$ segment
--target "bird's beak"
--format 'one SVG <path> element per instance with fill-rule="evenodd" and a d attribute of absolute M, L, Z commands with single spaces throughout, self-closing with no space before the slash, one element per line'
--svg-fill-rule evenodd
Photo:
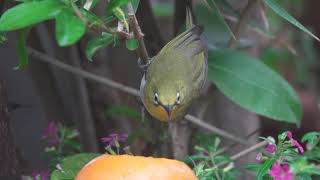
<path fill-rule="evenodd" d="M 167 113 L 169 118 L 170 118 L 172 111 L 174 106 L 172 105 L 165 105 L 164 108 Z"/>

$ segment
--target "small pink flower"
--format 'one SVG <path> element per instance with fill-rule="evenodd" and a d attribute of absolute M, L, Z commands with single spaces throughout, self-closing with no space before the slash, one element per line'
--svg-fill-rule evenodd
<path fill-rule="evenodd" d="M 33 171 L 31 175 L 32 180 L 39 180 L 37 179 L 44 180 L 49 180 L 50 174 L 49 170 L 45 170 L 41 171 Z"/>
<path fill-rule="evenodd" d="M 47 127 L 43 133 L 41 138 L 45 140 L 46 140 L 47 143 L 50 147 L 58 145 L 59 143 L 58 131 L 59 131 L 56 125 L 52 120 L 51 123 L 50 121 Z"/>
<path fill-rule="evenodd" d="M 291 131 L 288 131 L 287 134 L 288 137 L 291 142 L 292 146 L 293 146 L 297 147 L 299 151 L 301 154 L 304 153 L 304 150 L 302 146 L 298 141 L 293 138 L 292 133 Z"/>
<path fill-rule="evenodd" d="M 268 144 L 266 148 L 265 149 L 267 152 L 272 153 L 276 152 L 276 146 L 273 144 Z"/>
<path fill-rule="evenodd" d="M 258 153 L 256 157 L 256 159 L 257 161 L 262 162 L 262 155 L 263 157 L 262 153 Z"/>
<path fill-rule="evenodd" d="M 277 162 L 275 162 L 272 166 L 269 172 L 269 175 L 275 180 L 292 180 L 294 177 L 294 175 L 290 170 L 289 166 L 285 165 L 281 165 Z"/>
<path fill-rule="evenodd" d="M 115 146 L 115 142 L 118 141 L 120 143 L 124 143 L 126 140 L 128 136 L 128 134 L 124 134 L 126 133 L 122 134 L 113 133 L 109 135 L 109 136 L 101 138 L 101 141 L 107 146 Z"/>

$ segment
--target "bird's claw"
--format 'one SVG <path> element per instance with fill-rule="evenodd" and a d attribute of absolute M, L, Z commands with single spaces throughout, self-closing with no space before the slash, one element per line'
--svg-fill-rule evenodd
<path fill-rule="evenodd" d="M 147 69 L 151 63 L 153 61 L 151 60 L 153 59 L 149 58 L 147 63 L 143 63 L 140 57 L 138 60 L 138 65 L 140 68 L 141 69 L 145 72 L 147 71 Z"/>

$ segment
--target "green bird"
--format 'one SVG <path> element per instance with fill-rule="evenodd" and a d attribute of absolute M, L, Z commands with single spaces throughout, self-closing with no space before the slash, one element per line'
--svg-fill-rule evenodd
<path fill-rule="evenodd" d="M 147 111 L 155 118 L 163 122 L 175 121 L 184 117 L 193 101 L 197 99 L 201 94 L 201 90 L 204 86 L 207 76 L 208 63 L 207 62 L 207 50 L 205 45 L 200 36 L 203 30 L 201 26 L 194 25 L 191 13 L 187 8 L 186 31 L 180 34 L 163 47 L 157 55 L 151 59 L 150 63 L 142 79 L 140 87 L 140 97 Z"/>

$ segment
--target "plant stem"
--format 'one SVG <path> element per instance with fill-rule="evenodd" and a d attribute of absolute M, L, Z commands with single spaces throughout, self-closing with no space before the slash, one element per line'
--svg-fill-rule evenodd
<path fill-rule="evenodd" d="M 144 35 L 141 30 L 141 29 L 137 20 L 135 14 L 133 7 L 130 1 L 129 2 L 127 5 L 128 11 L 128 15 L 130 28 L 132 28 L 135 38 L 138 40 L 139 44 L 139 46 L 137 50 L 138 54 L 142 61 L 144 65 L 147 65 L 149 62 L 149 57 L 144 41 L 143 37 Z"/>

